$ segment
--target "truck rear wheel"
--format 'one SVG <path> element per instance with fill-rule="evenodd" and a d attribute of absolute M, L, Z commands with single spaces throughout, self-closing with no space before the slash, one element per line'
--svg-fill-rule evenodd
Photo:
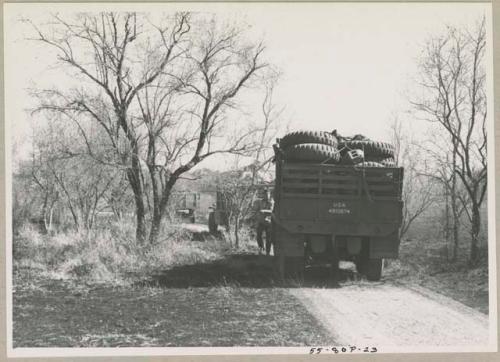
<path fill-rule="evenodd" d="M 340 269 L 339 264 L 340 260 L 339 255 L 339 251 L 338 247 L 335 242 L 331 244 L 330 251 L 330 281 L 332 284 L 332 286 L 337 287 L 340 280 Z"/>
<path fill-rule="evenodd" d="M 297 281 L 302 282 L 304 277 L 304 257 L 287 257 L 283 255 L 278 252 L 275 256 L 276 260 L 276 270 L 278 275 L 281 280 L 293 280 Z"/>
<path fill-rule="evenodd" d="M 356 269 L 359 274 L 363 274 L 364 276 L 365 272 L 366 268 L 365 269 L 366 263 L 367 262 L 364 262 L 362 258 L 358 256 L 355 260 L 354 262 L 355 262 Z"/>
<path fill-rule="evenodd" d="M 381 279 L 383 264 L 383 259 L 379 258 L 375 259 L 368 259 L 365 265 L 365 272 L 366 276 L 369 281 L 378 281 Z"/>
<path fill-rule="evenodd" d="M 304 257 L 284 257 L 284 278 L 286 279 L 299 281 L 299 282 L 303 281 L 304 275 Z"/>
<path fill-rule="evenodd" d="M 381 279 L 383 263 L 383 258 L 369 258 L 369 240 L 365 239 L 362 244 L 361 252 L 356 256 L 355 261 L 356 268 L 358 273 L 366 276 L 369 281 L 378 281 Z"/>
<path fill-rule="evenodd" d="M 275 263 L 275 269 L 280 280 L 293 280 L 302 281 L 304 276 L 305 263 L 305 259 L 303 255 L 301 255 L 295 251 L 293 256 L 289 256 L 286 245 L 289 243 L 298 242 L 297 234 L 292 234 L 279 225 L 275 221 L 271 221 L 271 239 L 273 246 L 273 251 Z"/>

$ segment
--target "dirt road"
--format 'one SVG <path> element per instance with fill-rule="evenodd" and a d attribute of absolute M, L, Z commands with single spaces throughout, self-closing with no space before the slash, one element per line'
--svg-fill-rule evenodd
<path fill-rule="evenodd" d="M 301 301 L 304 306 L 320 321 L 338 343 L 346 345 L 351 344 L 385 346 L 476 346 L 488 343 L 488 323 L 487 316 L 448 298 L 422 288 L 417 289 L 381 283 L 370 284 L 361 282 L 356 285 L 350 285 L 335 289 L 313 288 L 291 289 L 290 293 Z"/>
<path fill-rule="evenodd" d="M 28 270 L 19 270 L 15 277 L 14 308 L 14 347 L 184 346 L 319 346 L 338 345 L 395 346 L 477 346 L 488 343 L 488 325 L 487 316 L 455 301 L 427 290 L 408 286 L 399 286 L 389 280 L 371 284 L 359 278 L 352 269 L 343 269 L 340 288 L 332 288 L 324 282 L 329 269 L 306 272 L 305 282 L 300 285 L 282 285 L 273 279 L 272 258 L 258 255 L 234 255 L 214 262 L 179 266 L 163 271 L 146 282 L 126 287 L 85 287 L 78 284 L 44 279 Z"/>

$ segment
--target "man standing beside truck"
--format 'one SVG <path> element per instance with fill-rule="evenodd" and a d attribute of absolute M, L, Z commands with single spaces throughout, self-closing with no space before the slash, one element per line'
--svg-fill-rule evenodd
<path fill-rule="evenodd" d="M 272 212 L 274 205 L 274 201 L 271 195 L 270 190 L 266 188 L 259 192 L 259 196 L 254 205 L 254 211 L 256 227 L 256 236 L 260 254 L 264 251 L 264 247 L 263 234 L 265 234 L 265 249 L 266 255 L 269 255 L 270 253 L 272 243 L 271 236 L 271 220 Z"/>

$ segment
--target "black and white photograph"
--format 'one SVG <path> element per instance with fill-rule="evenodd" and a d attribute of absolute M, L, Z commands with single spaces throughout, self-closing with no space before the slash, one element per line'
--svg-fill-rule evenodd
<path fill-rule="evenodd" d="M 497 298 L 495 209 L 492 8 L 491 3 L 164 3 L 12 3 L 4 5 L 4 77 L 7 204 L 6 266 L 7 350 L 9 357 L 254 354 L 353 355 L 428 352 L 497 352 Z"/>

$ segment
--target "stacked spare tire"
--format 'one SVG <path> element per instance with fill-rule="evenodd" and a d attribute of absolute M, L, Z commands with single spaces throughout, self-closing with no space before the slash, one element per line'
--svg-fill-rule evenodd
<path fill-rule="evenodd" d="M 282 153 L 284 160 L 291 163 L 318 163 L 327 164 L 350 165 L 356 167 L 395 167 L 396 163 L 394 157 L 394 147 L 388 143 L 370 140 L 360 134 L 353 137 L 342 137 L 335 131 L 331 132 L 319 131 L 296 131 L 286 134 L 279 142 L 279 147 Z"/>

